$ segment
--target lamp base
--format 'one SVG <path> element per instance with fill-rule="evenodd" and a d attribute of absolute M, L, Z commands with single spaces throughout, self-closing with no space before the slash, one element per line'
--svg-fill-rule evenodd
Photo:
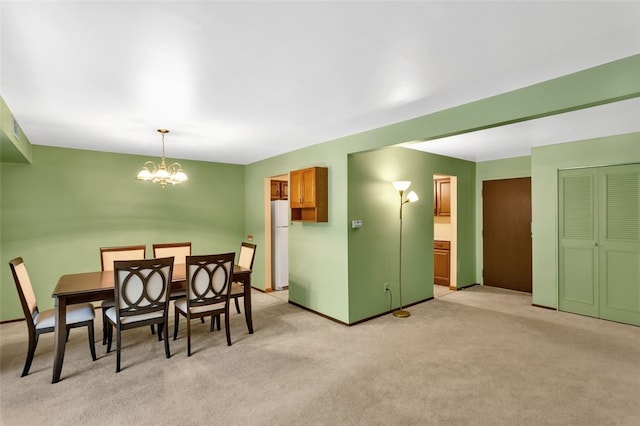
<path fill-rule="evenodd" d="M 405 318 L 410 316 L 411 315 L 410 312 L 402 309 L 398 309 L 393 312 L 393 316 L 401 318 Z"/>

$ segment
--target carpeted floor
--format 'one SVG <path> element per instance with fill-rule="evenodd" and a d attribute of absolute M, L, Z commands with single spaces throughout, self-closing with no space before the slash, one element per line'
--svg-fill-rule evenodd
<path fill-rule="evenodd" d="M 29 377 L 20 378 L 27 342 L 25 323 L 13 323 L 0 325 L 0 425 L 120 425 L 124 424 L 241 425 L 640 425 L 640 328 L 531 306 L 531 295 L 477 285 L 409 308 L 412 317 L 401 319 L 388 315 L 348 328 L 301 309 L 273 295 L 254 292 L 254 335 L 248 335 L 242 314 L 231 314 L 232 346 L 227 348 L 223 332 L 208 333 L 208 326 L 194 321 L 193 356 L 187 358 L 184 319 L 178 341 L 171 340 L 172 358 L 165 359 L 162 346 L 146 328 L 124 332 L 122 373 L 115 374 L 115 353 L 106 354 L 98 343 L 98 360 L 91 363 L 84 330 L 73 330 L 67 349 L 61 383 L 51 385 L 53 335 L 42 336 Z M 96 323 L 96 337 L 102 326 Z"/>

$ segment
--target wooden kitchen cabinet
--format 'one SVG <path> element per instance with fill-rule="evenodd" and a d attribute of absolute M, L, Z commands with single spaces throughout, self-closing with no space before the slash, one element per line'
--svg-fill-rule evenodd
<path fill-rule="evenodd" d="M 450 286 L 450 241 L 434 241 L 434 284 Z"/>
<path fill-rule="evenodd" d="M 271 183 L 271 200 L 288 200 L 288 181 L 271 180 L 270 185 Z"/>
<path fill-rule="evenodd" d="M 291 171 L 289 180 L 290 184 L 289 189 L 290 193 L 289 197 L 292 221 L 319 222 L 328 222 L 328 169 L 325 167 L 312 167 L 299 170 Z"/>
<path fill-rule="evenodd" d="M 444 179 L 434 179 L 434 216 L 450 216 L 451 183 L 449 178 Z"/>

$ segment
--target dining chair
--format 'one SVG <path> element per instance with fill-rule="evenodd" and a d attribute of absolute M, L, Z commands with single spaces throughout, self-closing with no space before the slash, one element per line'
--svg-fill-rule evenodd
<path fill-rule="evenodd" d="M 179 242 L 177 243 L 156 243 L 152 245 L 155 258 L 174 256 L 174 264 L 186 264 L 186 257 L 191 255 L 191 242 Z M 175 300 L 181 298 L 186 297 L 186 290 L 176 290 L 170 292 L 170 299 Z M 201 321 L 204 322 L 204 317 Z M 152 333 L 153 331 L 153 325 L 152 327 Z"/>
<path fill-rule="evenodd" d="M 169 294 L 172 280 L 173 266 L 174 259 L 172 257 L 140 260 L 114 261 L 114 294 L 115 306 L 107 309 L 106 314 L 108 323 L 107 348 L 107 353 L 110 353 L 114 327 L 116 331 L 116 372 L 121 371 L 121 337 L 122 331 L 142 326 L 158 324 L 158 335 L 163 329 L 165 352 L 166 358 L 170 358 L 170 350 L 168 340 L 168 320 Z"/>
<path fill-rule="evenodd" d="M 152 245 L 155 258 L 167 257 L 174 256 L 174 264 L 186 264 L 186 257 L 191 255 L 191 242 L 182 242 L 178 243 L 157 243 Z"/>
<path fill-rule="evenodd" d="M 40 334 L 55 332 L 55 309 L 39 311 L 29 276 L 22 257 L 18 257 L 9 262 L 11 271 L 14 279 L 25 317 L 28 328 L 29 338 L 29 343 L 26 361 L 21 376 L 25 376 L 29 373 Z M 75 304 L 67 306 L 66 315 L 66 326 L 67 340 L 71 328 L 87 326 L 89 343 L 92 360 L 96 360 L 94 337 L 94 323 L 95 313 L 93 305 L 89 303 Z"/>
<path fill-rule="evenodd" d="M 242 242 L 238 259 L 238 265 L 244 268 L 252 269 L 255 257 L 256 245 L 251 243 Z M 244 284 L 241 282 L 232 282 L 231 288 L 230 299 L 234 301 L 235 307 L 238 314 L 240 313 L 239 299 L 244 297 Z M 214 322 L 217 322 L 217 329 L 220 330 L 220 318 L 215 316 L 211 318 L 211 330 L 214 330 Z"/>
<path fill-rule="evenodd" d="M 140 260 L 145 258 L 146 249 L 146 245 L 131 245 L 129 246 L 105 247 L 100 248 L 101 267 L 102 271 L 114 271 L 114 262 L 121 260 Z M 103 337 L 102 344 L 105 345 L 107 338 L 107 328 L 106 310 L 115 305 L 114 299 L 109 299 L 101 302 L 103 326 Z M 154 331 L 152 327 L 152 334 Z"/>
<path fill-rule="evenodd" d="M 177 339 L 180 315 L 187 319 L 187 354 L 191 357 L 191 319 L 224 315 L 227 345 L 231 346 L 230 330 L 228 317 L 229 311 L 229 297 L 233 273 L 235 253 L 231 253 L 195 256 L 187 256 L 186 261 L 187 297 L 174 301 L 174 340 Z"/>
<path fill-rule="evenodd" d="M 242 241 L 241 245 L 240 252 L 238 260 L 238 265 L 244 268 L 252 269 L 255 257 L 256 245 Z M 239 282 L 233 282 L 231 289 L 231 293 L 230 298 L 234 300 L 235 305 L 237 313 L 240 313 L 240 308 L 239 304 L 238 299 L 244 296 L 244 287 L 243 283 Z"/>

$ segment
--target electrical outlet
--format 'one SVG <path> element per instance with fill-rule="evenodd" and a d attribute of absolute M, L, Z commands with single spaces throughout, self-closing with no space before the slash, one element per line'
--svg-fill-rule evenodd
<path fill-rule="evenodd" d="M 388 292 L 389 290 L 388 282 L 384 282 L 383 285 L 383 290 L 386 294 L 387 290 Z"/>

